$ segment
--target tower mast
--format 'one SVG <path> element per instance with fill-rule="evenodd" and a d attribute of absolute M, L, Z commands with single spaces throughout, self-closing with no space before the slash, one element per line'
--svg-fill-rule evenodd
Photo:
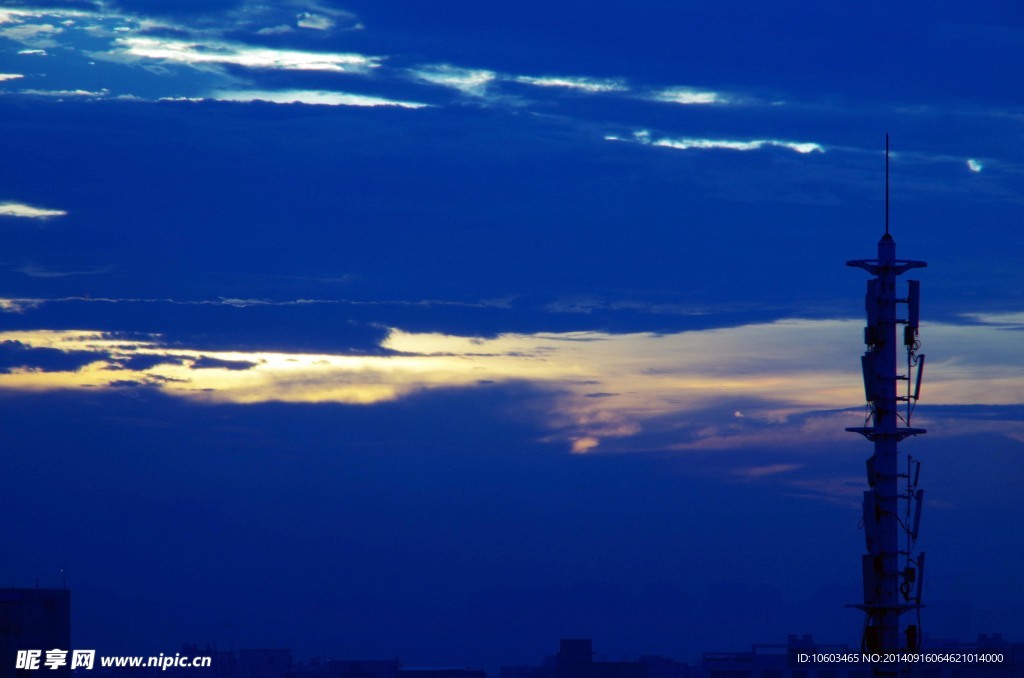
<path fill-rule="evenodd" d="M 925 267 L 926 262 L 896 259 L 896 243 L 889 232 L 888 197 L 889 144 L 886 136 L 886 232 L 878 242 L 876 259 L 848 261 L 846 265 L 864 270 L 874 277 L 868 280 L 865 302 L 867 322 L 863 338 L 867 347 L 862 359 L 865 393 L 870 413 L 864 427 L 845 429 L 865 436 L 874 446 L 874 453 L 867 461 L 868 490 L 863 493 L 863 519 L 867 552 L 862 558 L 864 599 L 862 604 L 853 605 L 866 613 L 862 645 L 864 652 L 879 653 L 918 650 L 920 643 L 919 622 L 907 625 L 901 634 L 900 617 L 904 612 L 920 610 L 924 554 L 915 551 L 923 492 L 917 486 L 921 464 L 907 456 L 905 473 L 901 473 L 898 444 L 907 437 L 927 433 L 924 429 L 910 427 L 911 415 L 919 397 L 924 355 L 918 355 L 919 281 L 910 280 L 907 298 L 897 298 L 896 278 L 908 270 Z M 898 335 L 898 325 L 903 325 L 903 348 L 906 352 L 906 373 L 900 374 Z M 895 667 L 875 666 L 875 675 L 895 675 Z M 897 317 L 897 304 L 906 304 L 906 318 Z"/>

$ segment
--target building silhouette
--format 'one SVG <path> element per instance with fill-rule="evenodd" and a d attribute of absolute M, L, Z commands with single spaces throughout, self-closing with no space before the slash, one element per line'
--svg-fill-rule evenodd
<path fill-rule="evenodd" d="M 70 591 L 66 589 L 30 589 L 6 588 L 0 590 L 0 678 L 20 678 L 37 675 L 43 670 L 47 676 L 70 676 Z M 41 651 L 40 668 L 35 670 L 16 669 L 18 651 L 36 650 Z M 66 664 L 55 669 L 43 667 L 47 651 L 55 649 L 67 651 Z"/>
<path fill-rule="evenodd" d="M 558 654 L 546 658 L 541 666 L 501 666 L 501 678 L 691 678 L 691 671 L 689 666 L 664 657 L 652 656 L 645 656 L 635 661 L 621 661 L 617 662 L 595 661 L 591 639 L 561 639 Z"/>

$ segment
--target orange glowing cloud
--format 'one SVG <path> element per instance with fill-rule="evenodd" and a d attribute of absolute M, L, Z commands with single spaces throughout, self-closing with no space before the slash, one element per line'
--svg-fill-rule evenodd
<path fill-rule="evenodd" d="M 685 428 L 692 433 L 676 449 L 718 449 L 748 445 L 790 445 L 801 438 L 842 435 L 842 427 L 859 425 L 864 398 L 858 362 L 861 322 L 850 320 L 787 320 L 770 323 L 671 334 L 595 332 L 508 334 L 487 338 L 391 330 L 382 346 L 391 352 L 384 355 L 349 355 L 246 351 L 208 351 L 162 344 L 158 336 L 131 342 L 90 331 L 0 332 L 0 342 L 15 342 L 28 349 L 51 349 L 96 357 L 74 370 L 46 370 L 13 361 L 0 376 L 0 389 L 28 391 L 110 387 L 128 383 L 147 385 L 176 396 L 209 403 L 289 402 L 370 405 L 433 389 L 477 387 L 480 383 L 530 383 L 548 393 L 553 404 L 545 416 L 553 434 L 579 453 L 600 449 L 611 440 L 627 440 L 658 426 Z M 924 337 L 930 358 L 923 399 L 930 404 L 1019 404 L 1024 396 L 1024 377 L 1007 367 L 1024 359 L 1011 318 L 971 325 L 928 325 Z M 821 414 L 792 427 L 792 418 L 816 412 Z"/>

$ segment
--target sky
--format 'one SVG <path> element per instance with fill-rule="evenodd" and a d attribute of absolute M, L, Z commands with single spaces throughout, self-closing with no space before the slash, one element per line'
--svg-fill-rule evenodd
<path fill-rule="evenodd" d="M 870 3 L 637 1 L 483 3 L 341 0 L 98 0 L 22 2 L 0 1 L 0 435 L 8 533 L 0 550 L 0 582 L 72 588 L 74 645 L 112 653 L 170 652 L 186 642 L 226 647 L 292 647 L 297 657 L 398 658 L 411 665 L 536 664 L 563 637 L 590 637 L 608 658 L 658 653 L 693 663 L 702 651 L 740 650 L 798 633 L 855 645 L 859 640 L 860 560 L 865 538 L 858 525 L 869 443 L 843 430 L 866 419 L 860 370 L 865 275 L 844 262 L 872 257 L 885 227 L 885 134 L 891 134 L 890 226 L 901 258 L 923 260 L 921 341 L 928 362 L 914 424 L 930 431 L 902 446 L 923 465 L 922 547 L 928 554 L 923 632 L 946 639 L 993 631 L 1024 639 L 1020 486 L 1024 445 L 1024 231 L 1024 104 L 1018 82 L 1024 59 L 1024 9 L 1015 1 Z"/>

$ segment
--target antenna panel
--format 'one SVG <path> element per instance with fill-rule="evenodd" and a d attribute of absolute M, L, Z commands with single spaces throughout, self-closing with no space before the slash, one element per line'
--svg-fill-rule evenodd
<path fill-rule="evenodd" d="M 920 292 L 920 281 L 914 280 L 909 280 L 908 309 L 908 326 L 913 328 L 916 332 L 919 326 Z"/>
<path fill-rule="evenodd" d="M 863 355 L 861 360 L 866 400 L 873 403 L 879 395 L 875 369 L 877 362 L 877 353 L 870 352 Z"/>
<path fill-rule="evenodd" d="M 926 355 L 921 354 L 918 358 L 916 381 L 914 393 L 913 397 L 915 401 L 919 399 L 925 359 Z"/>
<path fill-rule="evenodd" d="M 867 291 L 865 297 L 865 308 L 869 327 L 875 327 L 877 324 L 878 308 L 878 280 L 874 278 L 867 280 Z"/>
<path fill-rule="evenodd" d="M 913 494 L 915 503 L 914 510 L 913 526 L 911 532 L 911 538 L 915 541 L 917 540 L 920 524 L 924 489 L 919 489 Z"/>

